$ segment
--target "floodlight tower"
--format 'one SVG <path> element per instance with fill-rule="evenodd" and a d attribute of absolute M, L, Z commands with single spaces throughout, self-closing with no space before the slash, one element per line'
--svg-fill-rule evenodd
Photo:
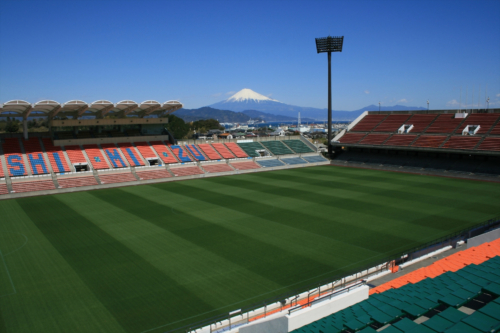
<path fill-rule="evenodd" d="M 331 91 L 331 52 L 342 52 L 343 42 L 344 36 L 336 37 L 329 36 L 322 38 L 316 38 L 317 53 L 328 53 L 328 153 L 331 158 L 332 154 L 332 148 L 331 144 L 332 136 L 332 114 Z"/>

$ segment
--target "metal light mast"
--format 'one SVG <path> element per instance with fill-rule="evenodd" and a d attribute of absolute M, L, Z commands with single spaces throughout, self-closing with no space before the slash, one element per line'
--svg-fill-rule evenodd
<path fill-rule="evenodd" d="M 329 36 L 322 38 L 316 38 L 317 53 L 328 53 L 328 153 L 331 158 L 332 156 L 332 147 L 331 143 L 332 137 L 332 114 L 331 91 L 331 52 L 342 52 L 343 42 L 344 36 L 336 37 Z"/>

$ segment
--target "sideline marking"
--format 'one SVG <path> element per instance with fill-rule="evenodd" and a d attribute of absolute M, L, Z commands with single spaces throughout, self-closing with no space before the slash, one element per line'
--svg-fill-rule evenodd
<path fill-rule="evenodd" d="M 0 298 L 3 297 L 16 294 L 17 292 L 17 291 L 13 283 L 12 278 L 9 271 L 7 266 L 3 255 L 1 251 L 0 250 L 0 255 L 2 258 L 3 263 L 8 276 L 11 284 L 14 291 L 14 293 L 7 294 L 3 295 L 0 295 Z"/>
<path fill-rule="evenodd" d="M 13 233 L 22 235 L 25 239 L 25 243 L 16 249 L 12 251 L 7 253 L 8 254 L 3 255 L 3 257 L 7 256 L 19 250 L 24 247 L 27 243 L 28 241 L 28 237 L 26 235 L 19 232 L 4 231 L 3 230 L 0 234 L 3 233 Z"/>

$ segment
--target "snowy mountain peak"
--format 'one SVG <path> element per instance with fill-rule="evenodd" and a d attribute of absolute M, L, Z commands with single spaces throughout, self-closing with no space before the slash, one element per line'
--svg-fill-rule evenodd
<path fill-rule="evenodd" d="M 278 102 L 275 100 L 270 98 L 253 91 L 253 90 L 246 88 L 245 88 L 236 93 L 226 100 L 225 102 L 247 102 L 251 101 L 259 103 L 259 102 L 264 101 L 271 101 Z"/>

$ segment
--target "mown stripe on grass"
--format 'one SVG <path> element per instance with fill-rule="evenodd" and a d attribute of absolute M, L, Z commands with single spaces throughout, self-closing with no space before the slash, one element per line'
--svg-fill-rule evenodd
<path fill-rule="evenodd" d="M 53 196 L 41 196 L 17 201 L 37 227 L 59 252 L 99 300 L 117 320 L 126 331 L 137 333 L 153 327 L 175 322 L 185 317 L 187 307 L 193 313 L 201 313 L 213 310 L 213 308 L 170 278 L 125 246 Z M 180 308 L 178 300 L 182 299 L 184 304 Z"/>
<path fill-rule="evenodd" d="M 167 230 L 207 250 L 224 258 L 284 287 L 297 284 L 314 276 L 339 269 L 332 265 L 328 265 L 266 243 L 228 229 L 224 227 L 179 210 L 174 220 L 165 217 L 159 204 L 155 203 L 155 209 L 146 209 L 142 207 L 151 207 L 151 201 L 135 194 L 116 189 L 111 194 L 98 191 L 91 192 L 91 194 L 126 211 Z M 177 188 L 178 184 L 170 183 L 166 186 L 170 186 Z M 289 288 L 279 291 L 283 293 L 294 288 Z M 166 202 L 163 207 L 169 207 Z M 179 224 L 184 227 L 179 228 Z"/>
<path fill-rule="evenodd" d="M 3 317 L 2 312 L 1 310 L 0 313 L 0 332 L 7 332 L 6 324 Z"/>

